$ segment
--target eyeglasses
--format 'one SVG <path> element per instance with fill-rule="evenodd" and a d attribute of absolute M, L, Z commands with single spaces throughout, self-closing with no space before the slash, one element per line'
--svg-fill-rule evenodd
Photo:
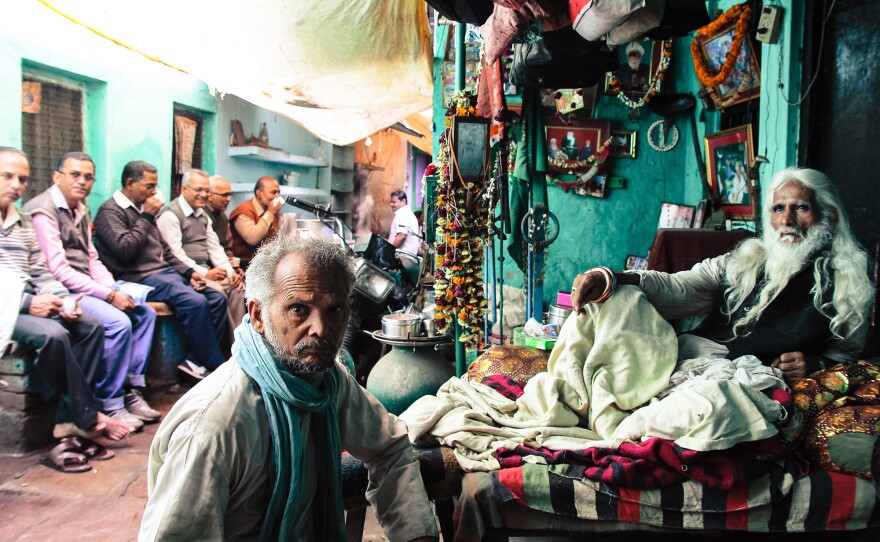
<path fill-rule="evenodd" d="M 85 181 L 89 182 L 94 181 L 94 175 L 90 173 L 83 174 L 82 172 L 73 170 L 75 171 L 63 172 L 65 171 L 57 171 L 60 173 L 68 176 L 76 181 L 82 177 Z"/>
<path fill-rule="evenodd" d="M 210 188 L 207 187 L 199 188 L 192 187 L 191 185 L 185 185 L 188 189 L 200 194 L 206 194 L 210 192 Z"/>
<path fill-rule="evenodd" d="M 136 181 L 137 183 L 142 184 L 143 187 L 149 191 L 150 190 L 156 190 L 158 185 L 157 183 L 144 183 L 140 180 Z"/>
<path fill-rule="evenodd" d="M 217 192 L 211 192 L 211 194 L 218 197 L 223 198 L 231 197 L 232 193 L 232 192 L 219 193 Z"/>

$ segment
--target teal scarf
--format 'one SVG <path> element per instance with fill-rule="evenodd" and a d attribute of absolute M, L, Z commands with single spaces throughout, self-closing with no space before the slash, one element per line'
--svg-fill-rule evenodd
<path fill-rule="evenodd" d="M 307 540 L 308 535 L 304 528 L 307 524 L 302 465 L 305 445 L 312 446 L 317 458 L 317 492 L 311 509 L 315 539 L 323 541 L 345 540 L 344 518 L 341 490 L 341 449 L 336 402 L 339 385 L 338 374 L 333 368 L 324 375 L 322 389 L 317 389 L 307 381 L 294 375 L 273 353 L 261 335 L 252 328 L 249 316 L 235 329 L 235 342 L 232 348 L 234 358 L 242 368 L 259 386 L 266 408 L 271 429 L 273 490 L 260 533 L 260 540 Z M 309 433 L 301 433 L 301 421 L 310 416 Z"/>

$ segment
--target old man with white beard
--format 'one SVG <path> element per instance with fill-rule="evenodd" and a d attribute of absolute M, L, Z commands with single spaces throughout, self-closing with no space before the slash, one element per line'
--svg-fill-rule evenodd
<path fill-rule="evenodd" d="M 575 276 L 572 292 L 573 305 L 580 316 L 586 313 L 584 304 L 602 302 L 609 298 L 618 284 L 637 285 L 664 319 L 674 319 L 708 315 L 702 324 L 688 334 L 679 337 L 679 360 L 698 358 L 732 359 L 749 354 L 781 370 L 785 381 L 790 384 L 827 365 L 855 361 L 865 344 L 868 324 L 868 312 L 874 289 L 867 275 L 867 256 L 853 236 L 836 189 L 827 176 L 815 170 L 788 168 L 774 175 L 766 191 L 762 210 L 765 228 L 763 237 L 744 241 L 731 253 L 703 261 L 690 270 L 672 274 L 652 271 L 613 273 L 606 268 L 596 268 Z"/>

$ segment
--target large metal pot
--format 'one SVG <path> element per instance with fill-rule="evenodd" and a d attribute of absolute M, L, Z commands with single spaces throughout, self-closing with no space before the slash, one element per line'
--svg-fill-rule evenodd
<path fill-rule="evenodd" d="M 390 314 L 382 317 L 382 333 L 385 338 L 400 339 L 406 339 L 419 336 L 422 318 L 420 314 Z"/>
<path fill-rule="evenodd" d="M 556 324 L 561 328 L 567 318 L 573 310 L 556 304 L 551 304 L 548 313 L 548 324 Z"/>

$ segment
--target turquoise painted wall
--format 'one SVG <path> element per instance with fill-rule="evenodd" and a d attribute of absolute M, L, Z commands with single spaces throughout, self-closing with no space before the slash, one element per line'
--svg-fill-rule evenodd
<path fill-rule="evenodd" d="M 557 291 L 569 289 L 574 275 L 597 265 L 606 265 L 616 270 L 622 269 L 627 254 L 645 255 L 650 248 L 657 226 L 661 204 L 667 202 L 694 205 L 703 197 L 702 183 L 693 148 L 689 119 L 685 114 L 673 121 L 680 133 L 680 141 L 672 151 L 661 153 L 649 148 L 646 136 L 648 127 L 660 118 L 643 107 L 634 123 L 629 120 L 629 110 L 614 96 L 601 96 L 597 104 L 596 118 L 611 120 L 614 129 L 638 130 L 637 160 L 614 158 L 609 160 L 607 174 L 627 179 L 626 189 L 609 189 L 606 198 L 600 199 L 574 195 L 554 186 L 548 187 L 549 209 L 560 219 L 560 236 L 547 250 L 544 291 L 545 307 L 555 301 Z M 799 126 L 799 108 L 785 102 L 797 100 L 801 76 L 799 58 L 803 31 L 803 5 L 795 0 L 773 2 L 784 9 L 781 38 L 778 44 L 762 46 L 762 93 L 760 99 L 760 125 L 757 137 L 756 154 L 766 156 L 770 162 L 759 167 L 759 184 L 766 184 L 773 172 L 797 163 L 797 138 Z M 700 87 L 694 71 L 689 49 L 691 38 L 675 39 L 671 70 L 673 75 L 664 91 L 697 93 Z M 720 112 L 704 110 L 697 99 L 696 116 L 700 149 L 704 149 L 703 136 L 719 130 Z M 524 288 L 524 278 L 510 258 L 505 261 L 505 284 Z M 717 9 L 726 9 L 738 1 L 707 2 L 711 14 Z"/>

